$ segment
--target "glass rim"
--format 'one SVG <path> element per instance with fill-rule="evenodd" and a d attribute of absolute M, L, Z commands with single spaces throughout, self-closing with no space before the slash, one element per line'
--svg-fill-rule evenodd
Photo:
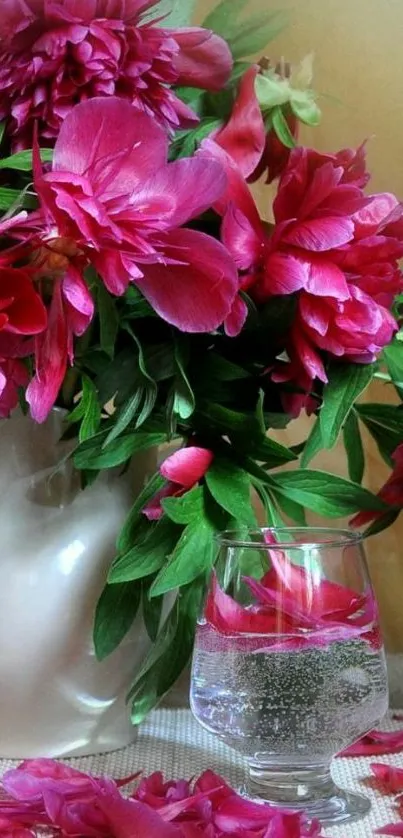
<path fill-rule="evenodd" d="M 255 549 L 259 550 L 276 549 L 277 545 L 250 540 L 255 533 L 260 535 L 268 532 L 274 535 L 283 533 L 291 535 L 296 534 L 313 536 L 301 542 L 296 542 L 288 540 L 278 541 L 278 549 L 289 549 L 302 551 L 316 547 L 337 548 L 342 548 L 363 542 L 363 536 L 361 532 L 355 532 L 346 528 L 285 526 L 283 527 L 252 527 L 246 529 L 247 537 L 243 537 L 241 529 L 233 529 L 225 530 L 216 536 L 219 545 L 225 547 L 235 547 Z M 328 535 L 328 540 L 315 541 L 315 534 Z"/>

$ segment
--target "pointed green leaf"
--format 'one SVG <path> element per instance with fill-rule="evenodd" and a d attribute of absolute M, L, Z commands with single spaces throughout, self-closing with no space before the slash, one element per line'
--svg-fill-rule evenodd
<path fill-rule="evenodd" d="M 117 648 L 131 627 L 137 614 L 140 602 L 141 588 L 138 582 L 114 586 L 106 585 L 97 605 L 95 617 L 94 632 L 94 642 L 97 659 L 102 661 Z"/>
<path fill-rule="evenodd" d="M 176 497 L 167 498 L 162 501 L 162 505 L 164 510 L 170 519 L 177 524 L 188 524 L 204 515 L 204 494 L 202 486 L 197 486 L 180 497 Z"/>
<path fill-rule="evenodd" d="M 312 428 L 303 450 L 300 463 L 302 468 L 306 468 L 313 458 L 324 448 L 319 417 L 317 417 Z"/>
<path fill-rule="evenodd" d="M 400 398 L 403 399 L 403 345 L 401 340 L 395 339 L 389 346 L 385 347 L 383 354 L 389 373 Z"/>
<path fill-rule="evenodd" d="M 167 28 L 177 28 L 190 26 L 195 8 L 197 0 L 161 0 L 158 4 L 152 7 L 150 13 L 143 17 L 148 20 L 157 18 L 158 22 L 162 18 L 160 25 Z"/>
<path fill-rule="evenodd" d="M 280 106 L 285 104 L 289 101 L 291 92 L 289 82 L 275 75 L 269 76 L 260 74 L 256 77 L 255 84 L 255 92 L 260 106 L 263 111 L 270 109 L 276 106 Z"/>
<path fill-rule="evenodd" d="M 207 486 L 216 503 L 238 521 L 253 526 L 257 521 L 252 507 L 250 478 L 246 472 L 228 459 L 216 457 L 205 476 Z"/>
<path fill-rule="evenodd" d="M 292 89 L 291 92 L 290 102 L 291 108 L 294 114 L 300 121 L 309 126 L 314 127 L 319 126 L 321 119 L 321 111 L 316 101 L 315 96 L 312 90 L 302 90 Z"/>
<path fill-rule="evenodd" d="M 139 386 L 136 391 L 122 406 L 114 415 L 114 424 L 111 430 L 108 434 L 103 444 L 102 448 L 106 448 L 110 443 L 124 432 L 138 412 L 144 397 L 144 386 Z"/>
<path fill-rule="evenodd" d="M 185 370 L 185 353 L 182 344 L 177 340 L 175 343 L 175 358 L 177 370 L 177 374 L 175 384 L 173 411 L 183 420 L 189 419 L 194 412 L 195 408 L 195 397 Z"/>
<path fill-rule="evenodd" d="M 132 700 L 132 720 L 134 724 L 139 724 L 171 687 L 184 669 L 190 658 L 192 652 L 196 622 L 199 612 L 203 588 L 198 581 L 187 588 L 180 591 L 177 602 L 168 619 L 159 633 L 155 643 L 141 672 L 136 678 L 130 693 Z"/>
<path fill-rule="evenodd" d="M 145 538 L 141 539 L 126 553 L 116 558 L 113 563 L 108 576 L 108 583 L 113 584 L 132 581 L 146 577 L 160 570 L 177 543 L 182 529 L 163 516 L 155 525 L 150 526 Z"/>
<path fill-rule="evenodd" d="M 163 444 L 166 440 L 166 433 L 135 432 L 122 435 L 111 443 L 106 450 L 102 450 L 100 444 L 93 438 L 81 444 L 76 450 L 74 456 L 74 463 L 77 468 L 93 470 L 97 469 L 112 468 L 127 462 L 134 454 Z"/>
<path fill-rule="evenodd" d="M 235 60 L 240 59 L 265 49 L 268 43 L 276 37 L 287 25 L 288 17 L 283 11 L 261 11 L 257 14 L 248 14 L 239 19 L 240 13 L 248 7 L 248 0 L 222 0 L 206 18 L 203 25 L 221 35 L 228 42 Z"/>
<path fill-rule="evenodd" d="M 372 379 L 375 371 L 374 365 L 348 364 L 333 364 L 328 373 L 329 381 L 324 389 L 323 398 L 323 405 L 320 412 L 320 428 L 324 448 L 330 449 L 335 445 L 344 422 L 358 397 L 364 392 Z"/>
<path fill-rule="evenodd" d="M 124 554 L 132 548 L 137 540 L 137 533 L 139 521 L 147 525 L 148 523 L 142 513 L 143 508 L 154 495 L 161 490 L 166 480 L 157 471 L 146 484 L 134 503 L 123 525 L 117 541 L 117 548 L 120 554 Z"/>
<path fill-rule="evenodd" d="M 115 346 L 119 325 L 119 320 L 115 301 L 104 285 L 101 279 L 96 284 L 97 309 L 100 327 L 100 344 L 101 348 L 110 358 L 114 358 Z"/>
<path fill-rule="evenodd" d="M 12 209 L 15 213 L 21 209 L 34 209 L 37 205 L 37 199 L 32 195 L 28 194 L 27 190 L 22 191 L 6 187 L 0 187 L 0 210 L 8 211 Z"/>
<path fill-rule="evenodd" d="M 307 469 L 299 469 L 301 470 L 272 474 L 269 479 L 272 490 L 277 496 L 277 492 L 320 515 L 331 518 L 335 518 L 363 510 L 383 511 L 387 508 L 381 500 L 358 484 L 349 481 L 343 478 L 326 472 Z"/>
<path fill-rule="evenodd" d="M 183 532 L 166 566 L 161 570 L 151 588 L 150 595 L 154 597 L 188 584 L 212 568 L 218 549 L 215 539 L 216 531 L 207 518 L 202 518 L 189 524 Z"/>
<path fill-rule="evenodd" d="M 83 374 L 82 379 L 83 392 L 82 396 L 83 408 L 84 413 L 79 431 L 79 441 L 82 443 L 91 438 L 96 434 L 99 428 L 101 420 L 101 407 L 98 400 L 98 395 L 93 381 Z"/>
<path fill-rule="evenodd" d="M 153 643 L 156 641 L 161 624 L 162 615 L 164 600 L 164 596 L 152 598 L 149 597 L 149 587 L 148 580 L 144 581 L 142 589 L 142 605 L 143 617 L 147 632 L 150 639 Z"/>
<path fill-rule="evenodd" d="M 280 106 L 276 106 L 271 113 L 272 124 L 278 138 L 284 146 L 291 149 L 296 146 L 296 142 L 292 133 L 289 127 L 286 119 Z"/>
<path fill-rule="evenodd" d="M 32 156 L 33 154 L 32 149 L 22 151 L 18 152 L 8 157 L 0 159 L 0 169 L 10 169 L 18 171 L 28 172 L 32 171 Z M 50 149 L 41 149 L 40 154 L 42 162 L 51 162 L 53 157 L 53 151 Z"/>
<path fill-rule="evenodd" d="M 393 525 L 399 516 L 401 510 L 391 510 L 390 512 L 386 513 L 372 522 L 369 527 L 365 530 L 364 535 L 365 538 L 376 535 Z"/>
<path fill-rule="evenodd" d="M 349 476 L 352 481 L 360 484 L 363 478 L 365 466 L 365 458 L 363 445 L 359 425 L 355 411 L 352 409 L 346 420 L 343 429 L 344 446 L 347 454 Z"/>

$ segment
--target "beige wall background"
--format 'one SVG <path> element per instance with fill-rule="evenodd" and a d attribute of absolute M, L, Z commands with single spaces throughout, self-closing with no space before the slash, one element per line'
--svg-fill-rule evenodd
<path fill-rule="evenodd" d="M 289 9 L 289 27 L 267 49 L 267 55 L 277 61 L 282 56 L 295 64 L 311 51 L 315 54 L 315 89 L 321 93 L 322 125 L 315 129 L 304 129 L 303 142 L 325 151 L 356 145 L 368 138 L 368 160 L 373 176 L 370 186 L 371 191 L 394 191 L 403 201 L 403 0 L 276 0 L 250 0 L 250 9 Z M 403 514 L 399 521 L 389 530 L 370 540 L 367 547 L 371 573 L 379 599 L 386 642 L 390 651 L 403 651 Z M 381 486 L 388 472 L 370 440 L 366 437 L 367 466 L 364 482 L 375 491 Z M 342 449 L 337 447 L 332 451 L 319 457 L 312 465 L 341 474 L 347 473 Z M 310 420 L 299 421 L 287 430 L 288 441 L 299 441 L 308 429 Z M 368 394 L 367 400 L 392 399 L 392 394 L 384 385 L 376 383 Z M 216 4 L 215 0 L 199 0 L 197 10 L 198 23 Z M 267 206 L 267 191 L 260 188 L 261 207 Z"/>

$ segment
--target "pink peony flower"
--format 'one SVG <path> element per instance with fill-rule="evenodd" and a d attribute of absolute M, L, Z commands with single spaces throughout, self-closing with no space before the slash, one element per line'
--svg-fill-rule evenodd
<path fill-rule="evenodd" d="M 0 28 L 0 119 L 10 119 L 9 128 L 14 150 L 31 147 L 35 121 L 39 123 L 39 136 L 42 144 L 53 145 L 65 117 L 76 103 L 98 96 L 118 96 L 129 101 L 136 109 L 149 114 L 167 128 L 185 127 L 198 119 L 171 90 L 171 85 L 186 85 L 218 91 L 228 80 L 232 67 L 231 55 L 226 42 L 210 31 L 200 28 L 170 30 L 142 21 L 142 14 L 157 4 L 156 0 L 84 0 L 78 5 L 75 0 L 3 0 Z"/>
<path fill-rule="evenodd" d="M 284 145 L 272 127 L 266 134 L 264 150 L 259 164 L 249 179 L 249 182 L 254 182 L 264 175 L 266 176 L 265 182 L 269 184 L 271 183 L 282 175 L 288 163 L 291 151 L 289 147 Z M 289 130 L 295 142 L 297 142 L 299 133 L 299 122 L 291 111 L 284 116 Z"/>
<path fill-rule="evenodd" d="M 225 174 L 217 163 L 205 164 L 202 160 L 184 159 L 172 164 L 167 163 L 168 140 L 164 132 L 150 117 L 135 111 L 127 102 L 112 97 L 96 99 L 80 104 L 66 117 L 56 143 L 52 171 L 43 174 L 36 148 L 34 171 L 35 183 L 43 213 L 30 218 L 31 225 L 42 225 L 41 236 L 37 235 L 37 271 L 55 278 L 48 331 L 36 342 L 36 375 L 27 392 L 32 415 L 37 421 L 43 421 L 56 397 L 65 373 L 68 359 L 73 361 L 73 337 L 84 333 L 92 317 L 93 303 L 82 275 L 84 268 L 92 263 L 111 293 L 121 295 L 133 280 L 160 316 L 184 331 L 208 331 L 219 326 L 231 310 L 238 286 L 235 265 L 223 245 L 204 233 L 180 228 L 183 223 L 199 215 L 217 199 L 225 187 Z"/>
<path fill-rule="evenodd" d="M 144 508 L 143 512 L 149 520 L 158 520 L 164 512 L 160 502 L 166 497 L 179 497 L 196 485 L 209 468 L 215 456 L 210 450 L 195 446 L 188 446 L 177 451 L 166 459 L 160 468 L 160 474 L 169 482 L 149 502 Z"/>
<path fill-rule="evenodd" d="M 391 474 L 384 485 L 378 493 L 378 497 L 386 503 L 397 509 L 403 508 L 403 443 L 398 446 L 393 455 L 394 466 Z M 353 518 L 350 523 L 353 527 L 361 527 L 372 521 L 380 519 L 384 513 L 373 511 L 361 511 Z"/>
<path fill-rule="evenodd" d="M 214 142 L 207 139 L 202 145 L 200 156 L 218 158 L 227 170 L 228 182 L 227 190 L 215 206 L 223 216 L 222 239 L 239 268 L 241 287 L 259 304 L 264 304 L 274 295 L 297 295 L 296 317 L 289 333 L 284 336 L 288 359 L 279 362 L 271 377 L 279 383 L 289 383 L 301 391 L 289 399 L 287 408 L 296 414 L 306 401 L 315 377 L 326 383 L 324 354 L 359 363 L 371 363 L 390 341 L 397 325 L 388 308 L 395 294 L 403 285 L 398 259 L 403 255 L 402 207 L 393 195 L 376 195 L 366 198 L 361 188 L 365 181 L 363 146 L 356 152 L 345 150 L 335 155 L 324 155 L 300 147 L 292 151 L 274 202 L 275 225 L 269 231 L 260 219 L 251 195 L 240 171 L 229 155 Z"/>

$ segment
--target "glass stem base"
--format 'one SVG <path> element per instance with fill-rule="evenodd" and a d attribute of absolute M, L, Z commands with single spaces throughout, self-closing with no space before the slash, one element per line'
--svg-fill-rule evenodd
<path fill-rule="evenodd" d="M 305 811 L 308 819 L 317 819 L 324 824 L 340 824 L 360 819 L 368 813 L 371 807 L 370 801 L 366 797 L 345 791 L 337 787 L 332 779 L 329 766 L 310 766 L 305 768 L 283 767 L 270 769 L 249 765 L 249 772 L 245 787 L 240 791 L 243 795 L 258 802 L 271 804 L 284 809 L 296 811 Z"/>

